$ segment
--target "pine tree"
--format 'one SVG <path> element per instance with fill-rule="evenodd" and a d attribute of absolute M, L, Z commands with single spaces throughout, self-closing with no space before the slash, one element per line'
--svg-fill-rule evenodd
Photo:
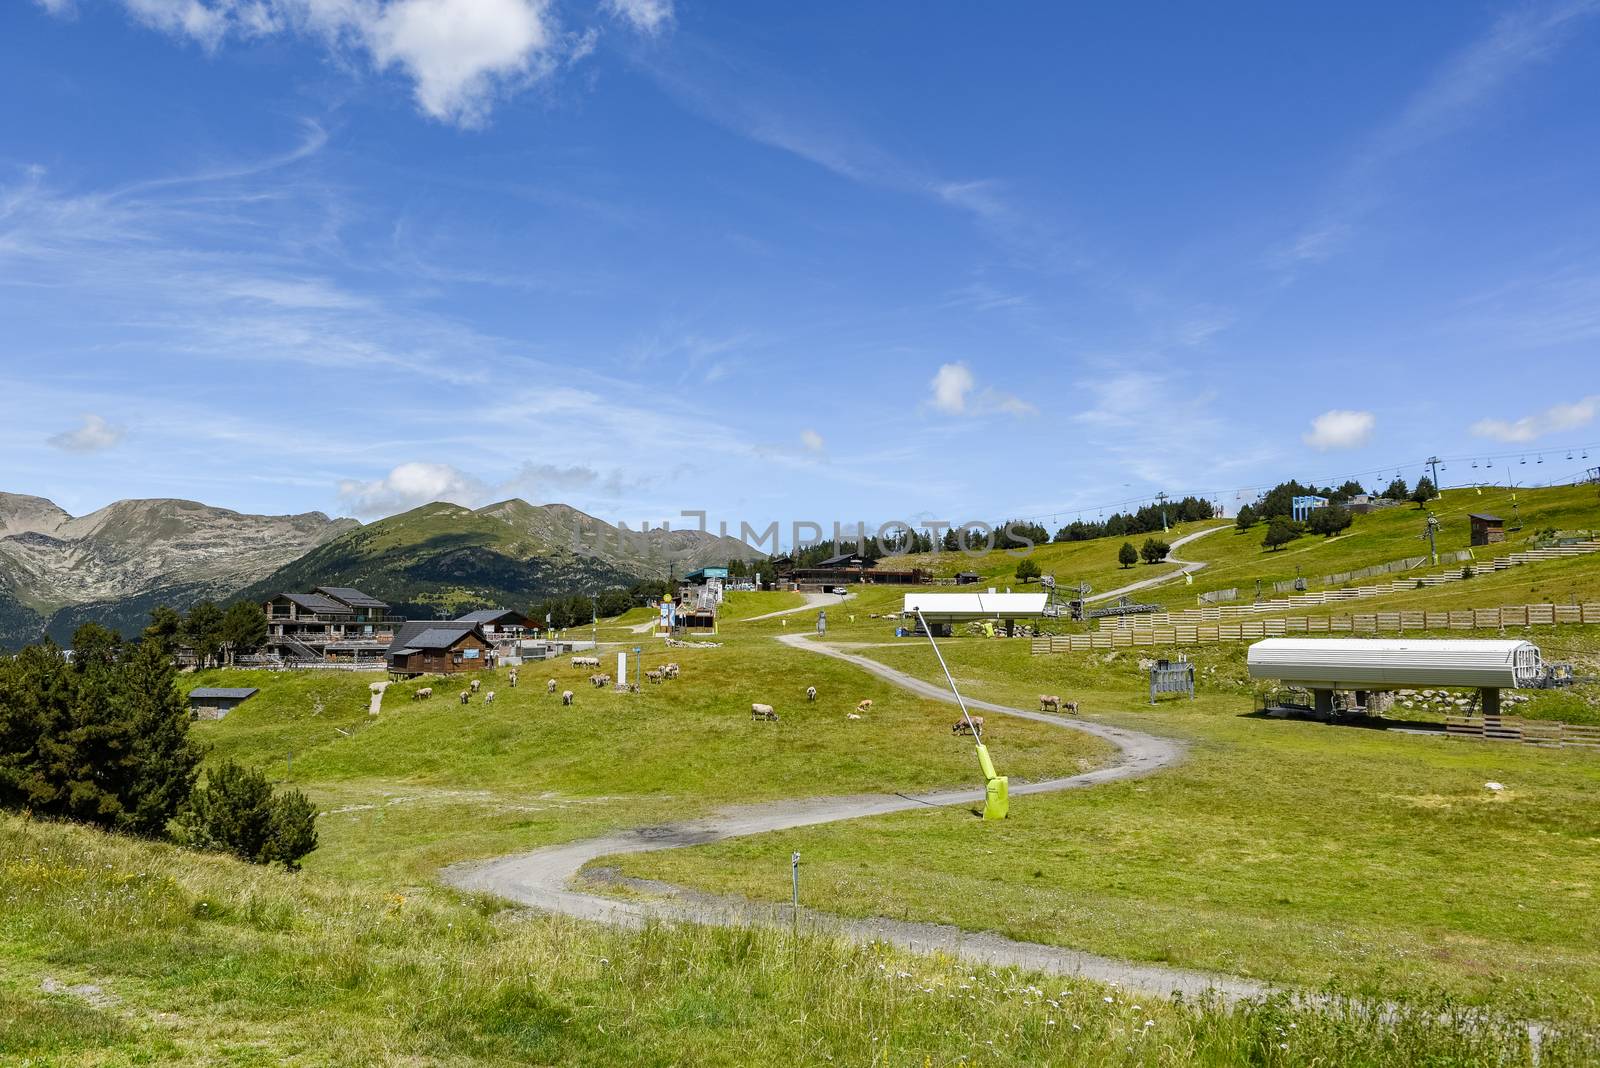
<path fill-rule="evenodd" d="M 226 610 L 218 626 L 218 636 L 228 664 L 232 664 L 238 655 L 248 655 L 265 644 L 268 634 L 265 614 L 260 606 L 248 601 L 236 601 Z"/>
<path fill-rule="evenodd" d="M 1236 528 L 1241 532 L 1248 530 L 1258 521 L 1258 514 L 1253 505 L 1246 503 L 1236 512 Z"/>
<path fill-rule="evenodd" d="M 193 650 L 201 667 L 208 666 L 216 661 L 223 644 L 222 632 L 223 612 L 213 601 L 205 600 L 192 606 L 184 622 L 181 637 Z"/>
<path fill-rule="evenodd" d="M 1030 558 L 1024 558 L 1016 564 L 1015 576 L 1018 581 L 1025 584 L 1040 577 L 1042 573 L 1039 564 Z"/>
<path fill-rule="evenodd" d="M 1418 481 L 1409 499 L 1418 504 L 1419 508 L 1423 507 L 1437 495 L 1436 487 L 1429 477 L 1423 476 Z"/>
<path fill-rule="evenodd" d="M 1134 547 L 1131 542 L 1124 542 L 1119 550 L 1118 557 L 1119 564 L 1124 568 L 1128 568 L 1133 566 L 1139 561 L 1139 553 Z"/>

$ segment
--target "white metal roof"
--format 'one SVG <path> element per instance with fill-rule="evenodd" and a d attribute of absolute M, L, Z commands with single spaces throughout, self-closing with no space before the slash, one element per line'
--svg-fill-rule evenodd
<path fill-rule="evenodd" d="M 1526 640 L 1435 639 L 1354 639 L 1272 638 L 1253 643 L 1246 656 L 1251 678 L 1277 679 L 1316 688 L 1376 688 L 1425 686 L 1514 687 L 1533 683 L 1542 671 L 1539 648 Z"/>
<path fill-rule="evenodd" d="M 983 619 L 1008 619 L 1044 615 L 1049 595 L 1042 593 L 976 593 L 909 593 L 904 596 L 904 612 L 910 614 L 919 609 L 930 622 L 954 622 Z"/>

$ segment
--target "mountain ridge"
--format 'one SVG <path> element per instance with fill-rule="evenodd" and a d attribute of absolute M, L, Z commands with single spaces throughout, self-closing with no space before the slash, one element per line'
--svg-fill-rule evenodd
<path fill-rule="evenodd" d="M 516 497 L 474 508 L 437 501 L 368 524 L 315 512 L 275 516 L 253 515 L 179 498 L 128 499 L 76 518 L 46 498 L 0 492 L 0 648 L 12 648 L 46 635 L 64 643 L 78 625 L 93 620 L 129 635 L 138 631 L 158 603 L 184 609 L 201 600 L 263 599 L 278 592 L 328 585 L 357 585 L 418 618 L 445 617 L 488 604 L 523 605 L 553 596 L 627 586 L 738 558 L 757 559 L 761 554 L 735 539 L 696 530 L 626 531 L 566 504 L 532 504 Z"/>

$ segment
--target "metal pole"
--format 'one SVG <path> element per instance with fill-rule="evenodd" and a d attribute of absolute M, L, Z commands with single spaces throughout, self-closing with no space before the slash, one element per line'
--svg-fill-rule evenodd
<path fill-rule="evenodd" d="M 977 727 L 973 722 L 966 706 L 963 698 L 956 686 L 928 625 L 920 609 L 914 609 L 921 626 L 933 649 L 951 690 L 955 696 L 964 718 L 975 740 L 982 742 Z"/>
<path fill-rule="evenodd" d="M 798 869 L 801 855 L 799 851 L 793 851 L 791 857 L 792 887 L 792 930 L 796 938 L 798 934 L 798 918 L 800 903 Z"/>

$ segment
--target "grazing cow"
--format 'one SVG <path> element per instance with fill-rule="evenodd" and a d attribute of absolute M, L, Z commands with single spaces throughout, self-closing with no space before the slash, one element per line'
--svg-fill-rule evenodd
<path fill-rule="evenodd" d="M 980 716 L 972 716 L 969 723 L 966 718 L 956 721 L 952 727 L 952 733 L 957 735 L 981 733 L 984 725 L 984 719 Z"/>
<path fill-rule="evenodd" d="M 1040 711 L 1055 711 L 1059 712 L 1061 707 L 1061 697 L 1053 695 L 1039 695 Z"/>
<path fill-rule="evenodd" d="M 660 670 L 663 678 L 670 679 L 675 679 L 679 676 L 680 668 L 676 662 L 669 662 L 662 665 Z"/>
<path fill-rule="evenodd" d="M 752 719 L 768 721 L 776 721 L 779 717 L 771 705 L 759 703 L 752 703 L 751 710 Z"/>
<path fill-rule="evenodd" d="M 658 684 L 662 681 L 663 675 L 660 670 L 651 670 L 645 672 L 645 677 L 649 682 Z"/>
<path fill-rule="evenodd" d="M 510 687 L 515 688 L 518 682 L 518 672 L 514 669 L 508 673 L 508 682 Z"/>
<path fill-rule="evenodd" d="M 808 686 L 806 690 L 806 697 L 809 702 L 815 702 L 817 695 L 817 690 L 815 686 Z"/>
<path fill-rule="evenodd" d="M 847 720 L 859 720 L 862 718 L 859 714 L 852 712 L 847 713 Z"/>
<path fill-rule="evenodd" d="M 473 679 L 470 683 L 470 691 L 475 694 L 479 691 L 481 684 L 481 680 L 477 679 Z"/>
<path fill-rule="evenodd" d="M 459 695 L 459 701 L 461 705 L 465 705 L 469 704 L 470 696 L 470 690 L 462 690 Z"/>
<path fill-rule="evenodd" d="M 494 702 L 495 698 L 495 691 L 492 690 L 487 692 L 484 701 L 486 705 Z"/>
<path fill-rule="evenodd" d="M 592 674 L 588 681 L 596 688 L 603 688 L 611 682 L 611 675 L 602 673 L 600 674 Z"/>
<path fill-rule="evenodd" d="M 570 690 L 564 690 L 561 696 L 563 705 L 568 706 L 572 705 L 574 701 L 574 693 Z"/>
<path fill-rule="evenodd" d="M 863 713 L 870 710 L 873 706 L 873 701 L 870 699 L 865 699 L 857 703 L 856 710 L 859 713 Z"/>
<path fill-rule="evenodd" d="M 414 691 L 412 696 L 414 701 L 426 700 L 432 697 L 433 693 L 432 687 L 423 687 Z"/>
<path fill-rule="evenodd" d="M 599 667 L 599 659 L 596 657 L 579 657 L 575 656 L 571 658 L 571 665 L 574 667 Z"/>
<path fill-rule="evenodd" d="M 1064 701 L 1061 707 L 1068 713 L 1074 715 L 1078 715 L 1079 707 L 1077 701 Z"/>
<path fill-rule="evenodd" d="M 555 694 L 557 690 L 558 684 L 556 679 L 552 678 L 547 680 L 547 694 Z"/>

